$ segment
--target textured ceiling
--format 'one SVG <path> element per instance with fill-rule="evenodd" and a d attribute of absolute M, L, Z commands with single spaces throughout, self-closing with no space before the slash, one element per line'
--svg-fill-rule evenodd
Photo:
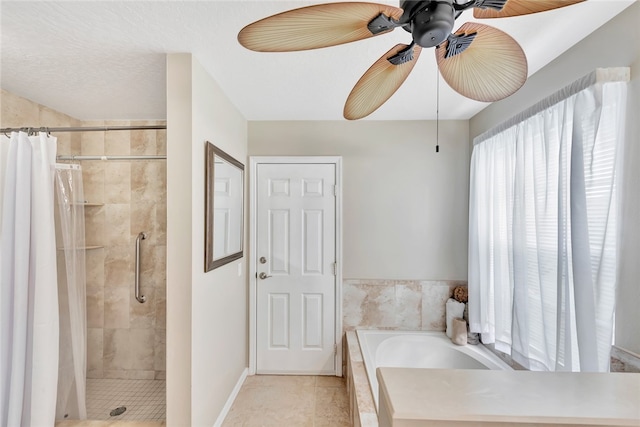
<path fill-rule="evenodd" d="M 352 87 L 371 64 L 396 43 L 409 43 L 410 35 L 401 29 L 370 39 L 336 47 L 296 53 L 257 53 L 241 48 L 236 39 L 238 31 L 249 23 L 269 15 L 290 9 L 320 2 L 262 1 L 0 1 L 1 34 L 0 79 L 2 88 L 80 119 L 162 119 L 166 117 L 165 53 L 191 52 L 216 80 L 233 103 L 248 120 L 341 120 L 344 102 Z M 590 0 L 573 6 L 535 15 L 484 21 L 509 33 L 521 44 L 528 58 L 530 75 L 548 63 L 631 4 L 635 0 Z M 425 49 L 408 80 L 389 101 L 367 118 L 372 120 L 434 119 L 436 114 L 436 92 L 437 72 L 433 53 Z M 440 86 L 440 119 L 468 119 L 488 105 L 467 99 L 455 93 L 441 79 Z M 457 20 L 456 28 L 467 20 L 473 20 L 470 11 Z M 398 1 L 379 1 L 397 7 Z"/>

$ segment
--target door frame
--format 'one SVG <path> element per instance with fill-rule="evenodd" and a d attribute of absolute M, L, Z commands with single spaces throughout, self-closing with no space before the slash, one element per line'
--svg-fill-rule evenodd
<path fill-rule="evenodd" d="M 249 274 L 248 278 L 249 290 L 249 375 L 255 375 L 257 363 L 257 281 L 257 216 L 257 169 L 259 164 L 331 164 L 335 166 L 337 192 L 336 197 L 335 251 L 337 266 L 336 270 L 335 307 L 335 340 L 334 344 L 336 349 L 335 360 L 335 376 L 342 376 L 342 226 L 343 222 L 342 213 L 342 157 L 336 156 L 250 156 L 249 183 L 250 187 L 249 192 L 250 196 L 249 207 L 249 232 L 250 236 L 249 253 Z"/>

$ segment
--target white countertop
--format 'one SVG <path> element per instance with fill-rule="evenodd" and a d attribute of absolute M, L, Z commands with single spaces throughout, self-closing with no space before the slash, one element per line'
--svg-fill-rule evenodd
<path fill-rule="evenodd" d="M 640 426 L 640 373 L 575 373 L 515 371 L 378 368 L 377 375 L 380 387 L 380 425 L 407 426 L 417 426 L 442 425 L 448 422 L 457 425 L 467 422 L 506 423 L 529 423 L 571 425 Z M 382 420 L 389 417 L 388 423 Z"/>

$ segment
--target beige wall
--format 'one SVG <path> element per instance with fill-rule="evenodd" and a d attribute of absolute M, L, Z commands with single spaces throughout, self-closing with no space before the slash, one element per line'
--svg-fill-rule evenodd
<path fill-rule="evenodd" d="M 435 122 L 417 121 L 380 122 L 376 121 L 328 121 L 322 122 L 293 121 L 289 122 L 249 122 L 249 156 L 294 156 L 334 155 L 343 157 L 343 276 L 347 279 L 467 280 L 468 183 L 469 163 L 468 125 L 466 121 L 444 121 L 440 123 L 440 153 L 435 152 Z"/>
<path fill-rule="evenodd" d="M 629 100 L 626 147 L 624 157 L 624 178 L 625 186 L 622 193 L 620 267 L 616 316 L 616 345 L 640 354 L 640 335 L 637 330 L 640 323 L 640 284 L 640 192 L 638 188 L 640 180 L 640 74 L 640 2 L 636 2 L 618 16 L 572 48 L 556 60 L 532 76 L 521 90 L 508 99 L 493 104 L 470 120 L 470 133 L 471 139 L 577 79 L 600 67 L 631 66 L 631 82 L 629 86 Z"/>
<path fill-rule="evenodd" d="M 167 411 L 167 425 L 212 426 L 237 382 L 248 365 L 247 318 L 247 294 L 245 257 L 207 273 L 204 272 L 204 159 L 205 141 L 209 141 L 245 164 L 247 156 L 247 122 L 224 95 L 217 84 L 190 54 L 168 54 L 167 68 L 168 122 L 167 138 L 168 150 L 168 258 L 167 363 L 170 368 L 167 373 L 168 406 Z"/>
<path fill-rule="evenodd" d="M 168 367 L 166 380 L 167 400 L 166 425 L 191 425 L 191 421 L 192 323 L 191 317 L 192 303 L 192 294 L 191 275 L 193 198 L 191 168 L 193 162 L 192 131 L 191 127 L 192 113 L 192 96 L 191 55 L 167 55 L 167 262 L 167 307 L 166 342 L 167 346 L 166 361 Z"/>

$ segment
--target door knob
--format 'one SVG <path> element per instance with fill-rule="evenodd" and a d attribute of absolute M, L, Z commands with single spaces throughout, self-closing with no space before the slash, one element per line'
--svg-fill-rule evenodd
<path fill-rule="evenodd" d="M 270 275 L 267 275 L 265 272 L 261 272 L 258 277 L 263 280 L 268 278 L 273 276 Z"/>
<path fill-rule="evenodd" d="M 267 261 L 265 257 L 261 257 L 260 256 L 259 261 L 261 264 L 265 264 Z"/>

